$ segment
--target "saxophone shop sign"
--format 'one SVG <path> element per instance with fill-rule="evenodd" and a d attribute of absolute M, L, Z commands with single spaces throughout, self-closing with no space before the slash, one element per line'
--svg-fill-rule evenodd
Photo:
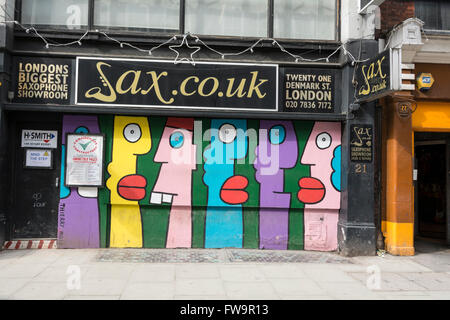
<path fill-rule="evenodd" d="M 357 65 L 355 75 L 357 84 L 356 89 L 356 97 L 358 102 L 368 102 L 385 96 L 394 91 L 392 83 L 393 71 L 393 63 L 392 50 L 386 50 L 373 58 L 361 63 Z"/>
<path fill-rule="evenodd" d="M 14 95 L 13 102 L 18 103 L 49 104 L 70 104 L 70 95 L 72 71 L 72 61 L 67 59 L 32 57 L 13 57 L 14 74 L 16 76 L 13 79 Z"/>
<path fill-rule="evenodd" d="M 97 105 L 142 108 L 150 107 L 202 109 L 216 110 L 259 111 L 278 111 L 278 65 L 228 64 L 197 62 L 194 67 L 189 63 L 182 63 L 176 64 L 166 61 L 126 59 L 103 59 L 78 57 L 76 63 L 76 91 L 75 104 L 80 105 Z"/>

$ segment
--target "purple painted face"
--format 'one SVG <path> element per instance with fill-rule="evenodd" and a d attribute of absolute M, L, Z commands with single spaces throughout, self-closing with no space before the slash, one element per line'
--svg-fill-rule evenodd
<path fill-rule="evenodd" d="M 259 144 L 255 151 L 256 155 L 254 166 L 257 171 L 257 177 L 258 181 L 278 174 L 282 169 L 286 169 L 294 167 L 297 161 L 298 149 L 296 137 L 292 123 L 289 121 L 275 121 L 263 120 L 260 122 L 259 137 Z"/>
<path fill-rule="evenodd" d="M 254 164 L 256 171 L 255 177 L 260 184 L 260 203 L 261 207 L 281 208 L 288 208 L 290 203 L 290 194 L 284 192 L 284 173 L 283 169 L 293 168 L 296 164 L 298 155 L 298 149 L 296 135 L 291 121 L 275 121 L 263 120 L 260 122 L 259 137 L 259 146 L 255 149 L 256 157 Z"/>

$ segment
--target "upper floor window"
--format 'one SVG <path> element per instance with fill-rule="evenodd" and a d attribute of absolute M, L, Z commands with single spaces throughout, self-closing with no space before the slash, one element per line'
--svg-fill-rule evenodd
<path fill-rule="evenodd" d="M 89 0 L 22 0 L 21 17 L 21 23 L 28 25 L 38 25 L 50 27 L 65 27 L 69 29 L 86 29 L 88 26 L 88 16 Z"/>
<path fill-rule="evenodd" d="M 274 37 L 279 38 L 310 39 L 331 40 L 335 40 L 336 20 L 336 0 L 274 0 Z"/>
<path fill-rule="evenodd" d="M 415 3 L 415 8 L 416 16 L 420 19 L 425 22 L 424 29 L 431 30 L 450 30 L 450 1 L 446 0 L 417 0 Z"/>
<path fill-rule="evenodd" d="M 103 29 L 123 29 L 132 30 L 143 29 L 145 30 L 150 29 L 162 31 L 176 31 L 180 29 L 179 19 L 180 9 L 180 0 L 94 0 L 94 26 Z"/>
<path fill-rule="evenodd" d="M 270 37 L 292 39 L 325 40 L 336 40 L 337 0 L 21 0 L 21 20 L 23 24 L 57 28 L 111 30 L 180 33 L 188 32 L 199 35 L 245 37 L 253 37 L 257 38 Z"/>

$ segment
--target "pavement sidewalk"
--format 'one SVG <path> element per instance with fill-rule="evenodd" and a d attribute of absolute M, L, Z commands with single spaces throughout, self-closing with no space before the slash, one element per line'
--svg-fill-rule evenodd
<path fill-rule="evenodd" d="M 450 300 L 450 250 L 446 247 L 417 253 L 414 257 L 381 256 L 345 258 L 335 253 L 233 249 L 51 249 L 5 250 L 0 252 L 0 299 L 22 300 L 26 299 L 69 300 L 77 299 L 88 300 L 96 299 L 107 300 L 129 299 L 168 300 L 278 300 L 282 299 L 309 300 L 363 299 L 368 300 L 415 299 Z"/>

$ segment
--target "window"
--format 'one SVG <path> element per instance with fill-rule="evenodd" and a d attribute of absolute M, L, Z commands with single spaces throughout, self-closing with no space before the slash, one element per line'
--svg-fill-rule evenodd
<path fill-rule="evenodd" d="M 106 29 L 110 28 L 133 29 L 158 29 L 162 31 L 179 30 L 180 0 L 96 0 L 94 3 L 94 25 Z"/>
<path fill-rule="evenodd" d="M 69 29 L 85 29 L 88 25 L 88 14 L 89 0 L 22 0 L 21 23 L 29 25 L 37 25 L 52 26 L 65 27 Z"/>
<path fill-rule="evenodd" d="M 274 3 L 274 37 L 279 38 L 310 39 L 331 40 L 335 40 L 335 28 L 336 6 L 336 0 L 276 0 Z"/>
<path fill-rule="evenodd" d="M 336 40 L 336 28 L 337 0 L 22 0 L 21 14 L 22 24 L 52 27 L 64 27 L 70 29 L 87 29 L 155 32 L 162 33 L 190 33 L 200 35 L 246 37 L 262 38 L 269 37 L 292 39 L 325 40 Z"/>
<path fill-rule="evenodd" d="M 417 0 L 415 6 L 416 16 L 420 19 L 425 22 L 424 28 L 428 30 L 450 30 L 450 1 L 446 0 Z"/>
<path fill-rule="evenodd" d="M 262 0 L 186 0 L 186 32 L 190 32 L 194 34 L 229 36 L 254 37 L 267 37 L 267 31 L 268 1 Z"/>

